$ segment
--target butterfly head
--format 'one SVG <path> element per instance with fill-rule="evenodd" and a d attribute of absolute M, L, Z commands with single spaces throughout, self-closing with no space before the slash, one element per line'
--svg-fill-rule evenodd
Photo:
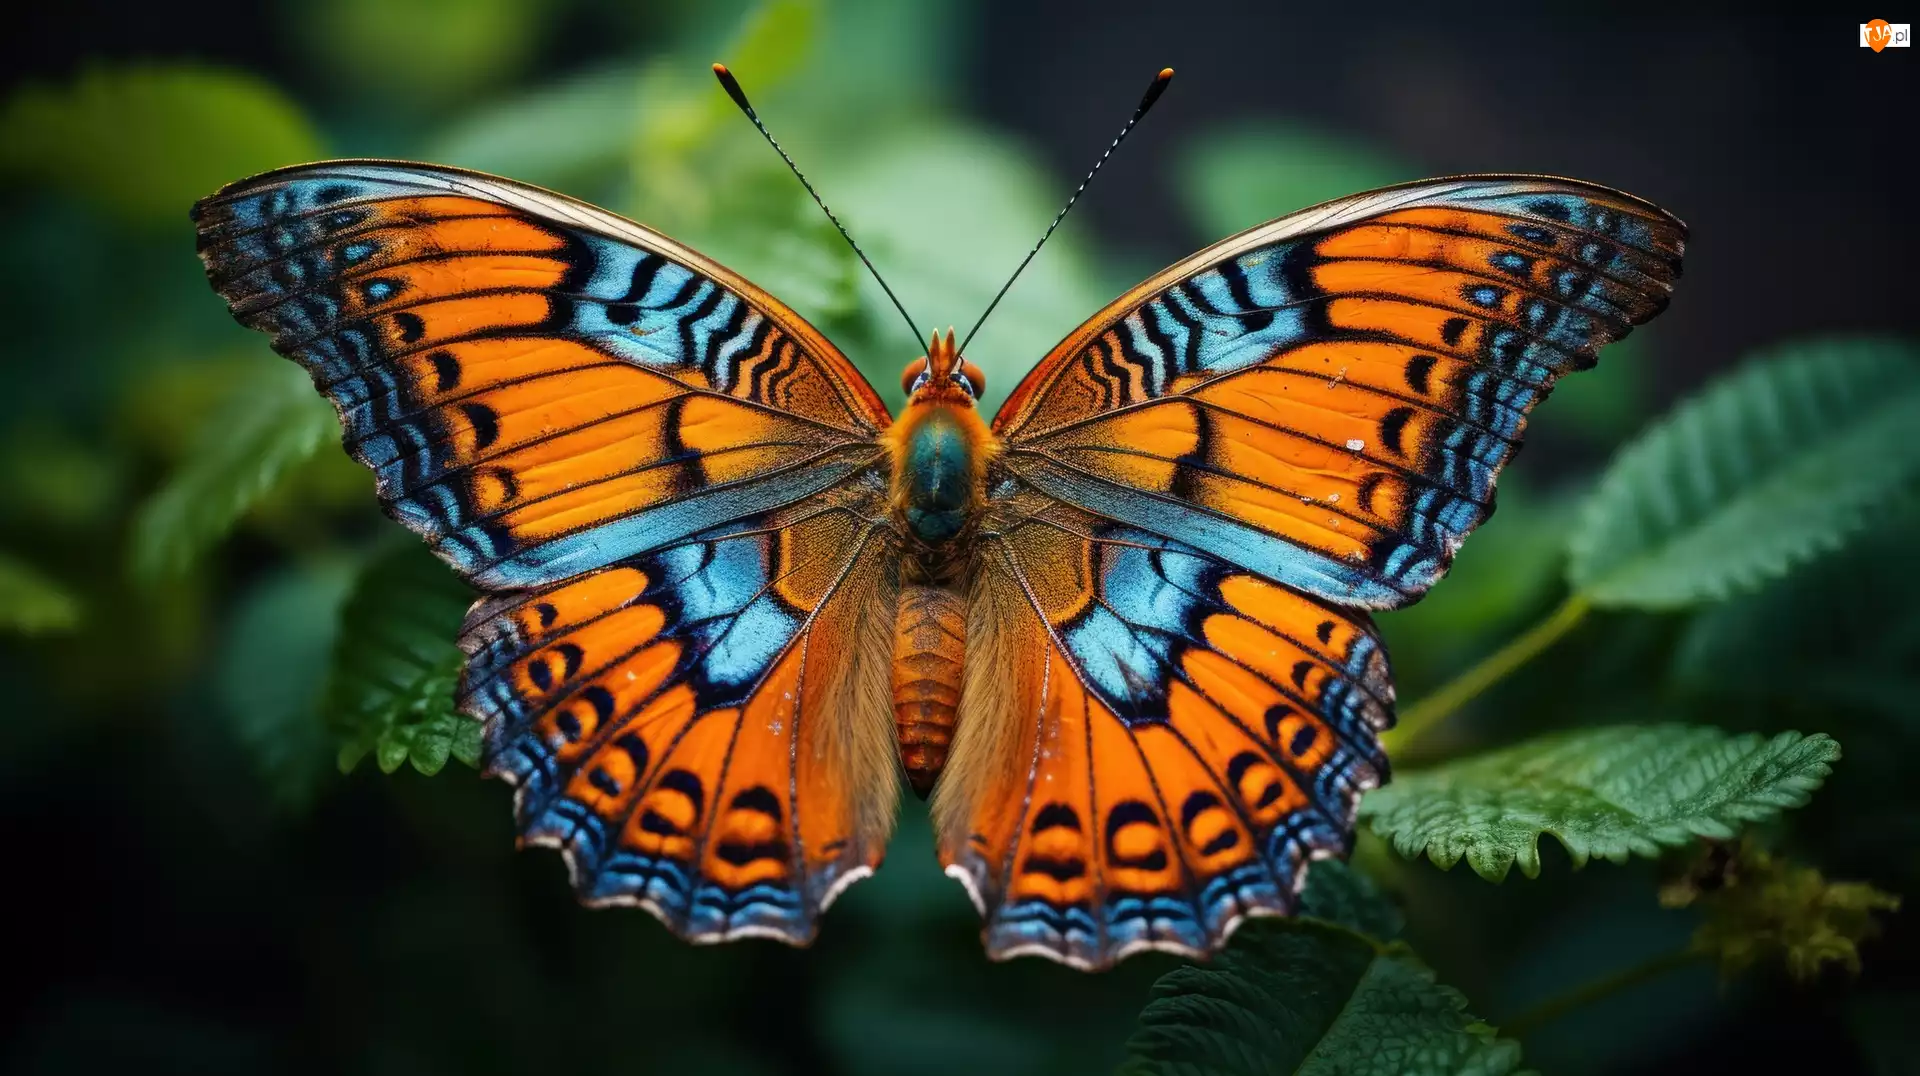
<path fill-rule="evenodd" d="M 949 328 L 943 338 L 937 331 L 932 334 L 926 355 L 908 364 L 902 373 L 902 386 L 909 398 L 909 403 L 934 402 L 956 403 L 971 407 L 986 389 L 985 372 L 958 354 L 953 328 Z"/>

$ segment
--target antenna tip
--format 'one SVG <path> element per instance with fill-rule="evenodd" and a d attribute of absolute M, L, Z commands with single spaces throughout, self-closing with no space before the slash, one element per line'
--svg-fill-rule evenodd
<path fill-rule="evenodd" d="M 1162 94 L 1169 84 L 1173 76 L 1173 69 L 1169 67 L 1161 70 L 1147 89 L 1138 106 L 1134 117 L 1135 121 L 1144 116 Z"/>
<path fill-rule="evenodd" d="M 713 72 L 727 94 L 741 110 L 750 117 L 754 117 L 754 112 L 736 78 L 724 64 L 716 62 L 712 64 Z"/>

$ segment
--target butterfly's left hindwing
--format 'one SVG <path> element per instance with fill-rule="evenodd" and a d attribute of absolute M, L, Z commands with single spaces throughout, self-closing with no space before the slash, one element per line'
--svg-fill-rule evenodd
<path fill-rule="evenodd" d="M 1443 574 L 1462 539 L 1491 513 L 1496 475 L 1518 446 L 1528 413 L 1563 373 L 1593 365 L 1597 349 L 1660 312 L 1678 275 L 1685 228 L 1649 203 L 1598 186 L 1538 177 L 1464 177 L 1369 192 L 1313 208 L 1228 239 L 1154 277 L 1078 328 L 1015 389 L 992 425 L 1000 438 L 978 540 L 958 733 L 935 801 L 941 858 L 981 905 L 991 954 L 1041 953 L 1083 967 L 1102 967 L 1144 947 L 1199 955 L 1219 947 L 1243 916 L 1291 912 L 1309 860 L 1347 851 L 1358 797 L 1387 775 L 1377 733 L 1393 721 L 1387 659 L 1365 611 L 1415 601 Z"/>
<path fill-rule="evenodd" d="M 884 500 L 877 491 L 855 489 L 731 524 L 545 590 L 496 596 L 475 606 L 460 640 L 470 659 L 461 694 L 462 709 L 487 721 L 487 770 L 517 786 L 516 810 L 526 842 L 560 848 L 582 899 L 591 904 L 639 904 L 690 940 L 712 941 L 757 934 L 804 943 L 835 893 L 879 864 L 891 826 L 896 787 L 888 681 L 894 550 L 889 532 L 877 522 Z"/>
<path fill-rule="evenodd" d="M 878 434 L 890 418 L 848 361 L 796 314 L 727 270 L 643 227 L 583 203 L 498 178 L 424 165 L 346 160 L 279 171 L 232 185 L 194 209 L 208 279 L 244 325 L 272 334 L 274 348 L 304 366 L 340 412 L 347 451 L 374 471 L 382 505 L 486 596 L 467 617 L 461 710 L 485 722 L 486 770 L 512 782 L 525 841 L 561 848 L 584 901 L 644 905 L 679 935 L 703 942 L 756 934 L 804 944 L 833 895 L 879 863 L 897 799 L 887 681 L 895 571 Z"/>

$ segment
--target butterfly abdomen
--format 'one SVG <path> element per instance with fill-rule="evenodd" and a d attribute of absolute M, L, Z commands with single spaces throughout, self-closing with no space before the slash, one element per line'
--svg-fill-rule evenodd
<path fill-rule="evenodd" d="M 925 799 L 944 765 L 953 736 L 963 665 L 966 615 L 964 599 L 955 592 L 939 586 L 908 585 L 901 588 L 896 617 L 893 680 L 893 700 L 899 751 L 911 785 L 920 797 Z"/>

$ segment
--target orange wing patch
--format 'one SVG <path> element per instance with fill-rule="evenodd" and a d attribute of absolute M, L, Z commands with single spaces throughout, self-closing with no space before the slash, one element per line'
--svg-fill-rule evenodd
<path fill-rule="evenodd" d="M 202 255 L 210 279 L 242 323 L 272 334 L 276 349 L 304 365 L 341 411 L 348 450 L 373 470 L 388 513 L 429 538 L 436 552 L 483 590 L 547 585 L 733 519 L 798 501 L 852 475 L 875 459 L 874 437 L 889 421 L 876 396 L 840 354 L 798 316 L 732 273 L 632 222 L 544 191 L 457 170 L 376 162 L 332 162 L 272 173 L 231 186 L 195 208 Z"/>
<path fill-rule="evenodd" d="M 750 521 L 554 588 L 489 599 L 474 608 L 461 642 L 470 656 L 461 707 L 488 723 L 489 771 L 514 783 L 525 842 L 560 848 L 584 902 L 645 906 L 677 933 L 698 941 L 760 934 L 803 945 L 816 932 L 819 915 L 843 886 L 866 875 L 881 860 L 896 792 L 887 689 L 890 637 L 868 626 L 893 607 L 892 544 L 870 520 L 873 504 L 843 503 Z"/>
<path fill-rule="evenodd" d="M 1316 207 L 1225 241 L 1156 276 L 1083 325 L 1037 367 L 995 418 L 1003 469 L 1026 486 L 1110 518 L 1123 519 L 1329 601 L 1369 607 L 1403 606 L 1433 585 L 1466 535 L 1491 513 L 1496 476 L 1521 441 L 1528 413 L 1562 373 L 1591 365 L 1598 348 L 1660 312 L 1679 272 L 1685 227 L 1648 203 L 1589 184 L 1532 177 L 1464 177 L 1382 190 Z"/>
<path fill-rule="evenodd" d="M 986 942 L 996 958 L 1035 953 L 1094 969 L 1149 947 L 1199 955 L 1218 947 L 1242 917 L 1290 911 L 1307 861 L 1344 851 L 1358 796 L 1385 776 L 1375 733 L 1391 721 L 1391 695 L 1383 652 L 1366 619 L 1249 575 L 1193 549 L 1032 495 L 1022 495 L 998 510 L 984 528 L 968 619 L 969 670 L 953 752 L 933 799 L 942 859 L 987 915 Z"/>

